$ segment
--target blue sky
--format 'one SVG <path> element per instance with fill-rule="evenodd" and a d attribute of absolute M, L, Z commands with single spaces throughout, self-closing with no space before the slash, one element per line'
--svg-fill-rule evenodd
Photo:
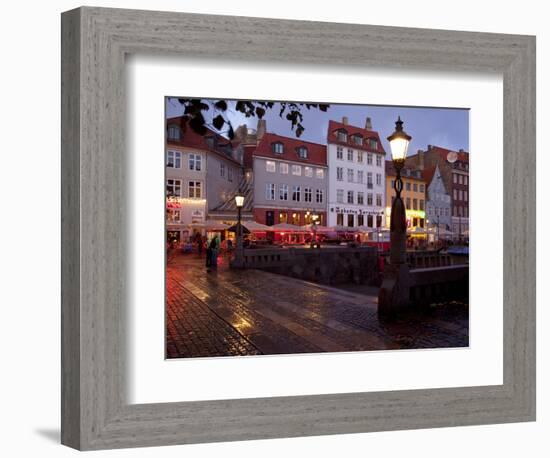
<path fill-rule="evenodd" d="M 364 127 L 366 116 L 371 117 L 373 129 L 378 132 L 384 144 L 385 149 L 389 153 L 389 145 L 386 139 L 394 130 L 396 120 L 399 115 L 404 123 L 404 129 L 412 138 L 409 148 L 409 155 L 415 154 L 418 149 L 426 149 L 428 144 L 435 145 L 454 150 L 464 149 L 469 152 L 469 111 L 465 109 L 364 105 L 331 104 L 326 113 L 314 109 L 308 110 L 303 108 L 304 119 L 303 123 L 305 130 L 300 138 L 310 141 L 325 144 L 328 124 L 329 119 L 340 121 L 343 116 L 347 116 L 351 125 Z M 279 117 L 277 103 L 272 110 L 268 110 L 263 118 L 267 120 L 267 131 L 286 136 L 295 136 L 290 127 L 290 122 Z M 257 118 L 248 118 L 233 109 L 234 103 L 229 102 L 229 108 L 225 116 L 232 124 L 234 128 L 241 124 L 246 123 L 249 127 L 256 128 Z M 167 117 L 182 115 L 182 109 L 178 102 L 167 99 Z M 213 111 L 206 113 L 207 122 L 211 121 Z"/>

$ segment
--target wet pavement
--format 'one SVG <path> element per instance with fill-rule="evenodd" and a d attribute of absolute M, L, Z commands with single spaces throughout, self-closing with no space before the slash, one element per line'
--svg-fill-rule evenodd
<path fill-rule="evenodd" d="M 376 311 L 376 295 L 372 288 L 363 288 L 359 292 L 329 287 L 257 270 L 233 270 L 228 268 L 227 260 L 220 256 L 218 270 L 207 272 L 203 260 L 196 255 L 180 255 L 171 259 L 167 267 L 166 295 L 167 299 L 166 318 L 167 358 L 234 356 L 254 355 L 425 348 L 462 347 L 468 346 L 468 307 L 460 304 L 442 307 L 431 307 L 425 312 L 405 317 L 396 322 L 386 323 L 379 321 Z"/>

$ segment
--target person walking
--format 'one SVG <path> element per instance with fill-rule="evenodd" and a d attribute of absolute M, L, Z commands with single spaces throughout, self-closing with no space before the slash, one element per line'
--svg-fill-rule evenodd
<path fill-rule="evenodd" d="M 199 257 L 202 257 L 203 247 L 203 239 L 201 234 L 199 233 L 197 233 L 196 240 L 198 251 Z"/>
<path fill-rule="evenodd" d="M 205 264 L 208 272 L 210 271 L 210 268 L 212 264 L 212 257 L 211 240 L 209 243 L 207 240 L 206 247 L 206 260 Z"/>
<path fill-rule="evenodd" d="M 211 252 L 211 260 L 210 265 L 212 269 L 217 269 L 217 259 L 220 245 L 220 241 L 217 235 L 217 234 L 212 237 L 209 247 L 210 247 Z"/>

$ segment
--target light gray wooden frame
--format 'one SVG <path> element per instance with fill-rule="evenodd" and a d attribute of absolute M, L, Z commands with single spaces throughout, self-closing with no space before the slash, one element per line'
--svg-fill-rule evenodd
<path fill-rule="evenodd" d="M 535 37 L 527 36 L 403 28 L 83 7 L 62 14 L 62 443 L 81 450 L 347 433 L 525 421 L 535 420 Z M 498 72 L 504 77 L 504 362 L 503 385 L 472 387 L 176 403 L 131 405 L 126 400 L 125 341 L 126 280 L 125 211 L 125 54 L 148 53 L 228 59 L 305 63 Z"/>

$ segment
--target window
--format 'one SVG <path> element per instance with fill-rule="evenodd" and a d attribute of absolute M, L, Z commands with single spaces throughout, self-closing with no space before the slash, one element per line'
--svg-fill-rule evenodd
<path fill-rule="evenodd" d="M 382 207 L 382 195 L 380 194 L 376 194 L 376 205 L 380 207 L 381 205 Z"/>
<path fill-rule="evenodd" d="M 269 172 L 275 172 L 276 170 L 276 163 L 273 161 L 266 161 L 266 171 Z"/>
<path fill-rule="evenodd" d="M 413 190 L 414 192 L 418 192 L 418 185 L 419 184 L 415 183 L 413 185 Z"/>
<path fill-rule="evenodd" d="M 175 125 L 170 125 L 168 128 L 168 139 L 170 140 L 174 140 L 179 141 L 181 138 L 181 129 L 179 126 Z"/>
<path fill-rule="evenodd" d="M 167 156 L 166 167 L 173 168 L 181 168 L 181 152 L 175 151 L 167 151 Z"/>
<path fill-rule="evenodd" d="M 311 167 L 306 166 L 305 168 L 304 166 L 304 175 L 307 177 L 312 177 L 313 175 L 313 168 Z"/>
<path fill-rule="evenodd" d="M 410 197 L 407 197 L 406 200 L 406 209 L 409 210 L 411 209 L 411 201 Z"/>
<path fill-rule="evenodd" d="M 312 189 L 307 187 L 305 188 L 304 189 L 304 201 L 307 202 L 312 202 Z"/>
<path fill-rule="evenodd" d="M 275 221 L 275 216 L 274 211 L 270 210 L 265 212 L 265 224 L 269 226 L 270 226 L 274 225 Z"/>
<path fill-rule="evenodd" d="M 457 181 L 457 174 L 453 174 L 453 183 L 455 183 L 456 185 Z"/>
<path fill-rule="evenodd" d="M 357 204 L 363 205 L 364 203 L 364 193 L 362 192 L 358 192 L 357 195 Z"/>
<path fill-rule="evenodd" d="M 308 152 L 306 147 L 302 146 L 296 149 L 299 157 L 302 159 L 307 159 L 308 155 Z"/>
<path fill-rule="evenodd" d="M 167 223 L 179 223 L 181 220 L 181 215 L 180 210 L 171 209 L 167 209 L 166 216 Z"/>
<path fill-rule="evenodd" d="M 362 145 L 363 143 L 363 138 L 359 135 L 353 135 L 353 143 L 357 145 Z"/>
<path fill-rule="evenodd" d="M 286 212 L 282 212 L 280 213 L 279 214 L 279 223 L 286 223 L 288 220 L 288 214 Z"/>
<path fill-rule="evenodd" d="M 367 187 L 368 189 L 372 189 L 373 187 L 372 177 L 372 173 L 371 172 L 367 172 Z"/>
<path fill-rule="evenodd" d="M 424 199 L 420 199 L 419 202 L 419 210 L 423 211 L 424 209 Z"/>
<path fill-rule="evenodd" d="M 373 157 L 372 153 L 367 153 L 367 163 L 368 165 L 372 165 L 373 161 Z"/>
<path fill-rule="evenodd" d="M 181 180 L 175 179 L 167 179 L 166 191 L 166 195 L 169 197 L 181 197 L 181 192 L 182 186 L 181 188 L 182 183 Z"/>
<path fill-rule="evenodd" d="M 367 215 L 367 226 L 369 227 L 373 227 L 373 215 L 369 215 L 371 214 Z"/>
<path fill-rule="evenodd" d="M 468 178 L 468 176 L 464 176 L 464 185 L 468 185 L 469 176 Z"/>
<path fill-rule="evenodd" d="M 378 147 L 378 143 L 376 139 L 369 139 L 369 144 L 371 149 L 376 150 Z"/>
<path fill-rule="evenodd" d="M 358 151 L 357 154 L 357 160 L 359 163 L 363 163 L 363 153 L 362 151 Z"/>
<path fill-rule="evenodd" d="M 382 183 L 382 175 L 377 173 L 376 176 L 376 185 L 380 186 Z"/>
<path fill-rule="evenodd" d="M 347 217 L 347 226 L 349 227 L 353 227 L 354 225 L 354 215 L 352 214 L 348 214 Z"/>
<path fill-rule="evenodd" d="M 324 199 L 324 191 L 321 189 L 317 189 L 316 192 L 316 203 L 323 203 Z"/>
<path fill-rule="evenodd" d="M 341 167 L 337 167 L 336 171 L 337 173 L 337 181 L 343 181 L 343 168 Z"/>
<path fill-rule="evenodd" d="M 300 225 L 300 214 L 298 213 L 293 213 L 292 216 L 291 224 L 296 225 Z"/>
<path fill-rule="evenodd" d="M 189 181 L 188 186 L 188 194 L 189 198 L 201 198 L 202 196 L 202 183 L 199 181 Z"/>
<path fill-rule="evenodd" d="M 338 141 L 347 142 L 347 131 L 346 131 L 343 129 L 339 130 L 338 129 L 337 136 Z"/>
<path fill-rule="evenodd" d="M 301 199 L 301 187 L 296 185 L 294 185 L 292 191 L 292 201 L 299 202 Z"/>
<path fill-rule="evenodd" d="M 382 156 L 378 155 L 376 157 L 376 166 L 381 167 L 382 165 Z"/>
<path fill-rule="evenodd" d="M 364 215 L 358 215 L 357 220 L 357 226 L 363 226 L 364 224 Z"/>
<path fill-rule="evenodd" d="M 368 206 L 372 206 L 373 204 L 373 195 L 372 193 L 368 193 L 367 196 L 367 204 Z"/>
<path fill-rule="evenodd" d="M 189 170 L 201 171 L 202 161 L 202 156 L 199 154 L 190 153 L 189 156 Z"/>
<path fill-rule="evenodd" d="M 453 200 L 457 200 L 458 199 L 457 194 L 457 189 L 453 189 Z"/>
<path fill-rule="evenodd" d="M 220 163 L 220 175 L 221 177 L 225 177 L 225 164 L 221 162 Z"/>
<path fill-rule="evenodd" d="M 420 184 L 419 187 L 420 192 L 425 192 L 425 186 L 424 184 Z"/>
<path fill-rule="evenodd" d="M 343 147 L 339 146 L 337 148 L 337 159 L 342 160 L 343 160 Z"/>
<path fill-rule="evenodd" d="M 281 174 L 288 174 L 289 168 L 288 163 L 281 162 L 279 165 L 279 170 Z"/>
<path fill-rule="evenodd" d="M 418 201 L 415 197 L 413 200 L 413 210 L 418 210 Z"/>
<path fill-rule="evenodd" d="M 460 175 L 458 177 L 458 184 L 463 184 L 463 177 L 464 176 Z"/>
<path fill-rule="evenodd" d="M 376 218 L 376 225 L 377 227 L 381 227 L 382 225 L 382 217 L 381 215 L 377 215 Z"/>
<path fill-rule="evenodd" d="M 353 161 L 353 151 L 352 149 L 348 149 L 347 152 L 347 160 L 349 161 Z"/>
<path fill-rule="evenodd" d="M 347 203 L 352 204 L 354 203 L 354 191 L 351 191 L 351 190 L 347 192 Z"/>
<path fill-rule="evenodd" d="M 291 170 L 293 175 L 300 176 L 301 176 L 301 172 L 302 168 L 300 165 L 292 165 L 292 166 Z"/>
<path fill-rule="evenodd" d="M 463 196 L 464 194 L 464 201 L 468 201 L 468 191 L 465 190 Z"/>
<path fill-rule="evenodd" d="M 316 169 L 316 177 L 319 179 L 323 179 L 324 177 L 324 171 L 325 170 L 317 168 L 319 169 Z"/>
<path fill-rule="evenodd" d="M 363 184 L 364 182 L 364 172 L 361 170 L 360 169 L 357 173 L 357 179 L 358 183 Z"/>
<path fill-rule="evenodd" d="M 231 182 L 233 181 L 233 169 L 229 168 L 228 169 L 228 181 Z"/>
<path fill-rule="evenodd" d="M 279 187 L 279 199 L 283 201 L 287 201 L 288 199 L 288 185 L 284 184 L 281 184 Z"/>
<path fill-rule="evenodd" d="M 343 216 L 345 216 L 341 213 L 338 213 L 337 216 L 337 225 L 342 226 L 343 226 Z"/>
<path fill-rule="evenodd" d="M 410 182 L 406 182 L 405 186 L 407 191 L 410 191 L 411 189 L 411 184 Z"/>
<path fill-rule="evenodd" d="M 391 180 L 391 188 L 393 189 L 395 186 L 395 180 Z"/>
<path fill-rule="evenodd" d="M 347 181 L 349 182 L 353 182 L 354 180 L 354 170 L 352 169 L 347 169 Z"/>
<path fill-rule="evenodd" d="M 344 190 L 342 189 L 337 189 L 337 202 L 339 203 L 343 203 L 344 199 Z"/>
<path fill-rule="evenodd" d="M 275 200 L 275 184 L 271 183 L 267 183 L 266 186 L 266 196 L 265 194 L 266 200 Z"/>
<path fill-rule="evenodd" d="M 283 143 L 279 142 L 276 142 L 272 144 L 272 152 L 276 154 L 281 154 L 284 152 L 284 148 Z"/>

